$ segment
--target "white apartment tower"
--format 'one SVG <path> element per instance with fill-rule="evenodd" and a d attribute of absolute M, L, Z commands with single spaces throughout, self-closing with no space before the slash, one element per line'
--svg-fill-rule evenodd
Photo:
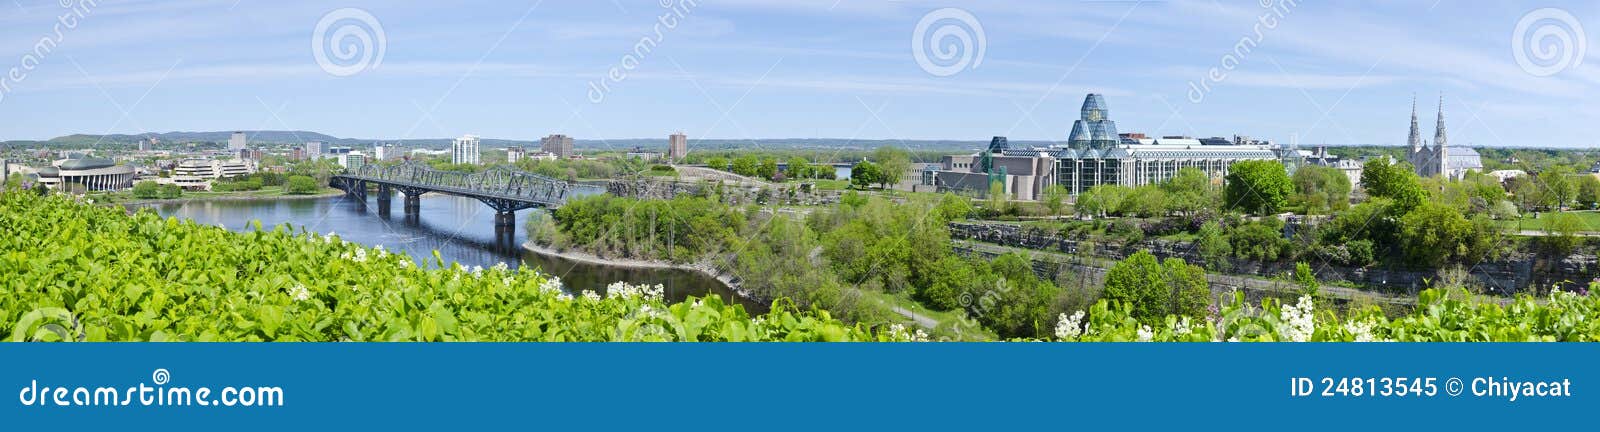
<path fill-rule="evenodd" d="M 683 160 L 687 154 L 687 139 L 685 133 L 679 132 L 669 136 L 669 144 L 666 156 L 671 162 L 678 162 Z"/>
<path fill-rule="evenodd" d="M 234 132 L 230 137 L 228 149 L 235 152 L 247 148 L 247 142 L 245 132 Z"/>
<path fill-rule="evenodd" d="M 479 144 L 480 140 L 478 136 L 474 135 L 465 135 L 453 141 L 451 154 L 452 156 L 452 163 L 461 164 L 473 164 L 475 165 L 480 163 Z"/>

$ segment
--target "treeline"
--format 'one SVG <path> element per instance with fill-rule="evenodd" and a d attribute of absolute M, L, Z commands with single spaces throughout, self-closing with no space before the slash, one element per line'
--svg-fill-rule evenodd
<path fill-rule="evenodd" d="M 743 287 L 769 298 L 788 298 L 802 305 L 819 307 L 856 321 L 881 322 L 893 319 L 890 305 L 868 299 L 868 292 L 912 299 L 936 311 L 960 310 L 1003 337 L 1047 336 L 1054 314 L 1087 306 L 1095 299 L 1034 275 L 1029 257 L 1016 253 L 989 260 L 961 257 L 951 249 L 947 222 L 968 216 L 974 210 L 969 199 L 952 195 L 911 197 L 901 204 L 886 198 L 847 192 L 836 206 L 818 209 L 803 217 L 763 210 L 757 206 L 729 207 L 709 197 L 681 197 L 666 201 L 594 196 L 572 201 L 555 211 L 553 220 L 538 218 L 529 221 L 530 239 L 610 256 L 709 264 L 737 275 Z"/>

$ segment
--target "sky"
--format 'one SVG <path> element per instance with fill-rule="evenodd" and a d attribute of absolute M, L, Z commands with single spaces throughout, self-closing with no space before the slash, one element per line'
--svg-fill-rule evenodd
<path fill-rule="evenodd" d="M 1301 144 L 1404 144 L 1414 97 L 1425 136 L 1431 139 L 1441 94 L 1452 145 L 1594 148 L 1593 127 L 1600 122 L 1600 50 L 1586 49 L 1600 38 L 1600 2 L 1353 1 L 1296 3 L 1286 0 L 1054 1 L 708 0 L 380 1 L 0 0 L 0 140 L 43 139 L 70 134 L 246 130 L 309 130 L 352 139 L 448 138 L 466 134 L 524 141 L 559 132 L 581 139 L 660 138 L 680 130 L 694 139 L 820 138 L 910 140 L 1065 140 L 1087 92 L 1103 93 L 1121 131 L 1161 135 L 1220 136 L 1239 134 Z"/>

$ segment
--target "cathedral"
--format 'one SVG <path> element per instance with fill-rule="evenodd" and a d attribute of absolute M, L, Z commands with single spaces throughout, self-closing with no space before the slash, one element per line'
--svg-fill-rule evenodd
<path fill-rule="evenodd" d="M 1479 153 L 1470 147 L 1448 145 L 1443 108 L 1443 100 L 1441 96 L 1436 126 L 1436 130 L 1432 145 L 1422 140 L 1416 110 L 1416 104 L 1414 99 L 1408 143 L 1407 161 L 1413 166 L 1415 173 L 1422 177 L 1440 176 L 1449 179 L 1460 179 L 1470 170 L 1482 171 L 1483 167 Z"/>

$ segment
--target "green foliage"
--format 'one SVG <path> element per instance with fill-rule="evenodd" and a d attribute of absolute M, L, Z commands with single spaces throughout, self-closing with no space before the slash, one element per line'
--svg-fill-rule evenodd
<path fill-rule="evenodd" d="M 909 153 L 893 146 L 886 145 L 875 150 L 872 157 L 880 169 L 881 176 L 876 183 L 880 183 L 886 188 L 898 184 L 911 168 L 911 158 Z"/>
<path fill-rule="evenodd" d="M 713 169 L 722 170 L 729 170 L 729 163 L 728 159 L 721 157 L 711 157 L 705 160 L 706 166 Z"/>
<path fill-rule="evenodd" d="M 1391 199 L 1399 213 L 1404 213 L 1421 204 L 1426 196 L 1418 178 L 1408 163 L 1391 163 L 1384 157 L 1367 161 L 1363 166 L 1361 184 L 1371 196 Z"/>
<path fill-rule="evenodd" d="M 1179 170 L 1175 176 L 1162 184 L 1161 188 L 1165 193 L 1165 199 L 1170 210 L 1178 212 L 1187 217 L 1193 217 L 1202 212 L 1213 211 L 1217 208 L 1218 192 L 1205 172 L 1197 168 L 1187 167 Z"/>
<path fill-rule="evenodd" d="M 1058 184 L 1051 184 L 1044 189 L 1041 194 L 1041 200 L 1045 207 L 1049 210 L 1051 215 L 1059 215 L 1070 192 L 1066 187 Z"/>
<path fill-rule="evenodd" d="M 1292 243 L 1283 237 L 1283 223 L 1275 218 L 1265 218 L 1259 221 L 1241 224 L 1235 227 L 1229 237 L 1235 256 L 1241 259 L 1268 262 L 1276 261 L 1291 254 Z"/>
<path fill-rule="evenodd" d="M 601 194 L 571 200 L 554 211 L 553 217 L 565 243 L 556 246 L 580 245 L 595 255 L 672 261 L 682 263 L 692 262 L 705 254 L 724 250 L 737 237 L 738 229 L 744 226 L 745 215 L 738 210 L 702 197 L 682 196 L 669 200 L 642 200 Z"/>
<path fill-rule="evenodd" d="M 1121 202 L 1120 214 L 1149 218 L 1166 216 L 1168 212 L 1170 203 L 1168 195 L 1163 188 L 1157 185 L 1144 185 L 1136 188 Z"/>
<path fill-rule="evenodd" d="M 120 208 L 79 204 L 61 196 L 42 197 L 26 193 L 0 193 L 0 226 L 8 235 L 0 237 L 0 258 L 0 333 L 14 340 L 159 341 L 879 341 L 911 339 L 902 331 L 875 332 L 862 325 L 847 325 L 820 311 L 802 312 L 783 300 L 760 320 L 753 320 L 741 306 L 726 304 L 717 296 L 671 305 L 663 304 L 658 288 L 620 287 L 604 298 L 566 295 L 556 282 L 532 272 L 494 268 L 470 271 L 436 259 L 423 269 L 406 256 L 280 227 L 241 234 L 141 211 L 130 215 Z"/>
<path fill-rule="evenodd" d="M 1551 251 L 1560 256 L 1565 256 L 1569 254 L 1580 244 L 1581 240 L 1577 233 L 1585 230 L 1584 222 L 1576 215 L 1564 212 L 1558 212 L 1545 215 L 1545 236 L 1540 239 Z"/>
<path fill-rule="evenodd" d="M 1129 315 L 1137 319 L 1157 319 L 1168 314 L 1197 317 L 1203 317 L 1209 302 L 1209 290 L 1204 270 L 1175 258 L 1168 259 L 1164 265 L 1147 251 L 1139 251 L 1114 265 L 1106 274 L 1102 299 L 1127 305 Z"/>
<path fill-rule="evenodd" d="M 135 198 L 142 199 L 154 199 L 160 197 L 160 187 L 155 181 L 145 180 L 136 183 L 132 189 L 132 193 Z"/>
<path fill-rule="evenodd" d="M 1075 209 L 1078 214 L 1086 216 L 1102 216 L 1120 214 L 1123 204 L 1132 193 L 1132 189 L 1118 185 L 1103 184 L 1094 186 L 1080 194 Z"/>
<path fill-rule="evenodd" d="M 1499 236 L 1498 229 L 1484 216 L 1482 223 L 1469 220 L 1453 207 L 1433 202 L 1426 202 L 1399 219 L 1397 241 L 1407 260 L 1416 265 L 1433 268 L 1438 267 L 1449 261 L 1476 263 L 1488 255 Z"/>
<path fill-rule="evenodd" d="M 1306 295 L 1315 298 L 1319 294 L 1320 288 L 1320 284 L 1308 263 L 1302 261 L 1297 263 L 1295 269 L 1295 279 L 1297 284 L 1300 285 L 1302 295 Z"/>
<path fill-rule="evenodd" d="M 1289 196 L 1294 192 L 1294 187 L 1284 166 L 1276 161 L 1264 160 L 1240 161 L 1232 165 L 1227 176 L 1224 195 L 1225 202 L 1242 211 L 1253 214 L 1273 214 L 1287 204 Z"/>
<path fill-rule="evenodd" d="M 312 178 L 308 176 L 299 175 L 289 176 L 285 188 L 287 194 L 312 194 L 317 192 L 320 188 L 319 184 Z"/>
<path fill-rule="evenodd" d="M 1349 206 L 1349 197 L 1352 187 L 1348 178 L 1341 169 L 1329 167 L 1310 165 L 1299 168 L 1292 178 L 1296 192 L 1291 202 L 1302 208 L 1306 214 L 1329 214 L 1343 210 Z"/>
<path fill-rule="evenodd" d="M 749 177 L 756 177 L 758 174 L 758 170 L 761 163 L 755 155 L 743 155 L 732 160 L 730 171 L 736 174 Z"/>
<path fill-rule="evenodd" d="M 1600 208 L 1600 179 L 1592 175 L 1583 175 L 1578 177 L 1576 198 L 1577 202 L 1581 208 L 1588 209 L 1593 209 Z"/>
<path fill-rule="evenodd" d="M 884 183 L 885 179 L 883 171 L 878 165 L 864 160 L 857 163 L 852 167 L 850 180 L 852 185 L 857 188 L 866 189 L 871 185 Z"/>
<path fill-rule="evenodd" d="M 1225 270 L 1228 263 L 1228 259 L 1233 253 L 1229 238 L 1214 220 L 1203 224 L 1197 234 L 1196 247 L 1206 266 L 1213 270 Z"/>
<path fill-rule="evenodd" d="M 770 158 L 764 158 L 757 167 L 754 175 L 766 179 L 773 179 L 774 176 L 778 174 L 777 162 L 776 159 Z"/>

